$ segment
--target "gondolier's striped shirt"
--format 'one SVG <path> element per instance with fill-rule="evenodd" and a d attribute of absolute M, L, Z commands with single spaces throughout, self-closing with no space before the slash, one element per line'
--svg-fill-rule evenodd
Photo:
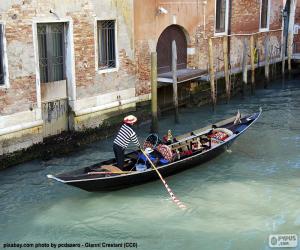
<path fill-rule="evenodd" d="M 116 137 L 114 141 L 114 143 L 120 146 L 125 149 L 128 145 L 130 141 L 131 141 L 137 145 L 139 148 L 140 146 L 139 142 L 136 135 L 136 134 L 131 127 L 125 124 L 123 124 Z"/>

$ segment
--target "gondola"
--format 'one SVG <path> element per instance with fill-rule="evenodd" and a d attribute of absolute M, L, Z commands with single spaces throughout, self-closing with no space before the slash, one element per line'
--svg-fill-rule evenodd
<path fill-rule="evenodd" d="M 238 115 L 211 125 L 174 138 L 171 143 L 167 143 L 161 142 L 155 134 L 151 134 L 145 141 L 144 145 L 146 144 L 148 149 L 152 148 L 148 153 L 162 176 L 166 177 L 191 168 L 207 161 L 219 155 L 228 149 L 231 144 L 254 123 L 255 123 L 263 111 L 261 110 L 256 113 L 248 115 L 241 115 L 238 111 Z M 121 171 L 115 171 L 115 159 L 112 159 L 98 163 L 88 167 L 84 167 L 80 169 L 56 175 L 47 175 L 47 178 L 91 192 L 98 191 L 106 191 L 122 189 L 156 180 L 159 178 L 155 170 L 149 164 L 140 150 L 129 153 L 125 155 L 125 168 Z M 163 153 L 156 151 L 157 142 L 173 154 L 172 159 L 166 160 Z M 144 163 L 145 169 L 142 171 L 137 167 Z"/>

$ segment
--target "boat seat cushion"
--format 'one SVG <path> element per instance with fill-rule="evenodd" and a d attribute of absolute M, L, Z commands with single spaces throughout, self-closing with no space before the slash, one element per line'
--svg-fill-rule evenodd
<path fill-rule="evenodd" d="M 208 135 L 210 138 L 215 139 L 213 138 L 223 141 L 227 139 L 227 138 L 233 135 L 233 132 L 230 130 L 226 128 L 217 128 L 213 129 L 210 135 Z"/>
<path fill-rule="evenodd" d="M 106 170 L 112 172 L 118 172 L 123 171 L 121 169 L 115 166 L 111 165 L 105 165 L 101 166 L 102 171 L 103 170 Z"/>

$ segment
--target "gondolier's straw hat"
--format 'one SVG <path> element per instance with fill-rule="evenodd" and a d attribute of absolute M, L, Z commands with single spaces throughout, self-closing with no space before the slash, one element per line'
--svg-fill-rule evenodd
<path fill-rule="evenodd" d="M 137 119 L 135 116 L 131 115 L 127 116 L 124 118 L 124 123 L 132 125 L 135 123 L 136 123 Z"/>

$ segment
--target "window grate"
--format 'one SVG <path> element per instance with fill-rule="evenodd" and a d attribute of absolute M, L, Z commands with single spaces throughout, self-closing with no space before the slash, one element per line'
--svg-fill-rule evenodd
<path fill-rule="evenodd" d="M 260 26 L 263 30 L 264 29 L 268 28 L 268 9 L 269 1 L 267 0 L 262 0 L 261 5 L 261 17 Z"/>
<path fill-rule="evenodd" d="M 116 66 L 116 56 L 115 35 L 115 21 L 113 20 L 108 20 L 104 21 L 98 21 L 97 25 L 98 35 L 98 65 L 99 69 L 115 68 Z"/>
<path fill-rule="evenodd" d="M 228 0 L 216 0 L 216 25 L 215 29 L 217 33 L 221 33 L 225 32 L 226 16 L 226 1 Z"/>
<path fill-rule="evenodd" d="M 49 24 L 45 23 L 46 24 L 38 24 L 37 29 L 38 36 L 39 56 L 40 75 L 40 79 L 42 83 L 64 80 L 65 78 L 65 72 L 64 68 L 65 62 L 64 52 L 65 54 L 64 41 L 64 23 L 53 23 Z"/>

